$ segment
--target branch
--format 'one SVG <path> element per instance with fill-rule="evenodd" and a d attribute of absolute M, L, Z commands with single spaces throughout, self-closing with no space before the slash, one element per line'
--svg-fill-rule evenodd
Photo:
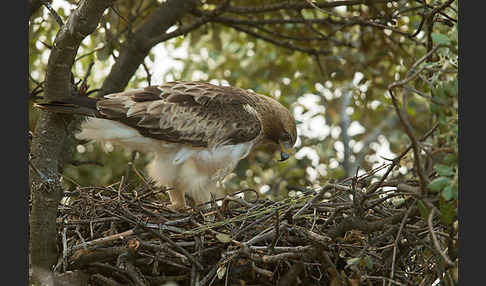
<path fill-rule="evenodd" d="M 100 20 L 105 9 L 112 5 L 115 0 L 108 0 L 104 1 L 83 1 L 79 7 L 72 13 L 65 24 L 58 33 L 54 42 L 48 62 L 45 89 L 45 97 L 51 101 L 62 101 L 65 97 L 70 95 L 71 91 L 71 69 L 74 62 L 77 51 L 83 39 L 94 31 Z"/>
<path fill-rule="evenodd" d="M 110 93 L 122 91 L 126 86 L 133 75 L 142 63 L 152 47 L 163 39 L 159 39 L 160 41 L 153 41 L 165 33 L 168 28 L 172 26 L 176 23 L 188 12 L 196 6 L 197 1 L 193 0 L 188 1 L 168 0 L 156 9 L 150 16 L 123 44 L 116 62 L 112 67 L 101 88 L 97 95 L 99 97 Z"/>
<path fill-rule="evenodd" d="M 397 99 L 392 91 L 393 88 L 404 85 L 417 77 L 423 69 L 423 67 L 417 71 L 416 70 L 417 67 L 439 48 L 443 46 L 438 45 L 413 64 L 411 68 L 407 74 L 406 78 L 400 81 L 395 82 L 389 85 L 388 89 L 392 100 L 393 105 L 398 116 L 407 134 L 411 141 L 412 146 L 414 155 L 414 161 L 416 170 L 419 177 L 420 185 L 422 193 L 425 193 L 427 183 L 427 179 L 422 172 L 422 168 L 420 160 L 420 154 L 419 150 L 418 141 L 414 134 L 413 128 L 408 119 L 408 114 L 406 111 L 406 100 L 404 100 L 403 105 L 404 110 L 400 110 Z"/>
<path fill-rule="evenodd" d="M 345 177 L 350 176 L 351 172 L 351 167 L 350 158 L 351 152 L 349 144 L 350 140 L 348 133 L 350 122 L 349 116 L 346 111 L 346 110 L 350 103 L 352 96 L 352 92 L 348 90 L 341 99 L 340 118 L 341 135 L 344 147 L 344 156 L 342 164 L 345 172 Z"/>
<path fill-rule="evenodd" d="M 433 222 L 434 213 L 436 212 L 436 208 L 432 208 L 429 215 L 427 220 L 428 228 L 430 234 L 432 238 L 434 247 L 440 254 L 444 260 L 449 266 L 453 266 L 455 265 L 447 255 L 445 252 L 441 250 L 437 237 L 433 229 Z"/>
<path fill-rule="evenodd" d="M 62 19 L 59 15 L 52 7 L 49 2 L 45 0 L 41 0 L 42 4 L 46 7 L 59 25 L 61 28 L 64 24 Z M 51 0 L 50 2 L 52 2 Z"/>
<path fill-rule="evenodd" d="M 288 49 L 298 51 L 309 54 L 314 55 L 328 55 L 329 53 L 328 51 L 305 48 L 296 46 L 288 42 L 278 41 L 270 37 L 259 34 L 249 29 L 239 26 L 227 23 L 223 23 L 226 25 L 235 29 L 236 30 L 243 32 L 252 36 L 256 38 L 273 44 L 277 46 L 283 47 Z"/>
<path fill-rule="evenodd" d="M 327 233 L 332 239 L 336 239 L 338 237 L 342 237 L 347 231 L 352 230 L 360 230 L 366 233 L 370 233 L 382 230 L 392 225 L 398 224 L 402 221 L 405 216 L 414 216 L 418 214 L 418 209 L 416 206 L 412 206 L 410 210 L 407 210 L 387 218 L 371 222 L 363 220 L 358 217 L 354 216 L 347 217 L 343 220 L 332 230 L 327 232 Z"/>
<path fill-rule="evenodd" d="M 262 13 L 276 11 L 284 9 L 289 10 L 311 9 L 315 9 L 315 6 L 319 8 L 332 8 L 342 6 L 366 5 L 370 5 L 379 3 L 383 3 L 392 2 L 392 0 L 345 0 L 341 1 L 337 1 L 318 3 L 311 4 L 305 1 L 297 1 L 293 2 L 287 1 L 283 1 L 279 3 L 271 4 L 266 6 L 246 7 L 230 6 L 227 11 L 230 12 L 240 14 L 249 14 Z"/>

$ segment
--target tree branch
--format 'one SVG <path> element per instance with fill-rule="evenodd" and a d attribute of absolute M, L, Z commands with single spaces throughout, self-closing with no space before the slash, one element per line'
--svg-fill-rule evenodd
<path fill-rule="evenodd" d="M 100 91 L 98 92 L 97 96 L 100 97 L 106 94 L 122 91 L 126 86 L 131 78 L 138 68 L 141 65 L 153 46 L 158 43 L 152 40 L 165 34 L 168 28 L 172 26 L 184 16 L 188 12 L 196 6 L 197 1 L 193 0 L 187 1 L 169 0 L 164 3 L 152 13 L 148 20 L 139 27 L 123 44 L 118 58 L 115 64 L 113 65 L 109 74 L 104 81 Z"/>
<path fill-rule="evenodd" d="M 287 1 L 283 1 L 279 3 L 271 4 L 265 6 L 247 7 L 230 6 L 228 9 L 229 12 L 240 14 L 249 14 L 262 13 L 281 10 L 283 9 L 290 10 L 311 9 L 315 9 L 315 5 L 319 8 L 332 8 L 340 6 L 366 5 L 370 5 L 379 3 L 383 3 L 392 2 L 392 0 L 342 0 L 344 1 L 339 1 L 316 3 L 315 2 L 314 6 L 305 1 L 297 1 L 293 2 Z"/>
<path fill-rule="evenodd" d="M 340 117 L 341 137 L 343 142 L 344 148 L 344 156 L 342 164 L 345 172 L 345 177 L 350 176 L 351 172 L 351 163 L 350 161 L 351 149 L 349 145 L 350 139 L 348 133 L 350 122 L 349 116 L 346 111 L 346 110 L 350 103 L 352 97 L 352 93 L 349 89 L 341 99 Z"/>

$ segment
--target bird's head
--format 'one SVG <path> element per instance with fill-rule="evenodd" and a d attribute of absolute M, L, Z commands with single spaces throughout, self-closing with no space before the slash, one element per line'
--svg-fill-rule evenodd
<path fill-rule="evenodd" d="M 297 139 L 297 133 L 296 122 L 293 116 L 289 110 L 276 101 L 273 103 L 274 107 L 271 112 L 264 114 L 265 118 L 264 130 L 266 139 L 265 141 L 280 151 L 280 155 L 281 157 L 279 161 L 286 161 L 293 153 L 293 147 Z"/>
<path fill-rule="evenodd" d="M 288 114 L 282 118 L 282 121 L 280 135 L 278 139 L 278 143 L 280 148 L 280 153 L 281 159 L 278 161 L 284 161 L 288 159 L 292 155 L 294 151 L 293 147 L 297 139 L 297 135 L 296 124 L 295 120 L 291 114 L 288 110 L 286 110 Z"/>

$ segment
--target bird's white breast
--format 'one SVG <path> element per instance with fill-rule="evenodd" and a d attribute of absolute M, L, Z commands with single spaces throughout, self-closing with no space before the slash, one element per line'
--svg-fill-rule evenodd
<path fill-rule="evenodd" d="M 238 161 L 246 157 L 251 150 L 256 140 L 251 141 L 234 145 L 221 145 L 215 148 L 211 148 L 193 147 L 177 143 L 166 142 L 142 136 L 136 129 L 127 126 L 121 123 L 109 120 L 96 118 L 90 118 L 82 123 L 82 131 L 75 136 L 79 139 L 92 140 L 104 142 L 108 142 L 119 145 L 123 147 L 143 152 L 151 152 L 155 154 L 155 158 L 148 167 L 150 175 L 161 184 L 168 184 L 176 179 L 179 168 L 189 161 L 194 170 L 195 175 L 201 175 L 209 177 L 212 180 L 221 180 L 234 169 Z"/>

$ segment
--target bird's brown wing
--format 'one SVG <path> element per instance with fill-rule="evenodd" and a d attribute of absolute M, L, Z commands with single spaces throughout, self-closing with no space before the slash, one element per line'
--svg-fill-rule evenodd
<path fill-rule="evenodd" d="M 255 104 L 255 95 L 238 88 L 218 86 L 200 82 L 172 82 L 157 86 L 152 86 L 141 89 L 106 95 L 104 99 L 98 101 L 96 105 L 97 109 L 105 118 L 118 121 L 138 130 L 142 135 L 163 141 L 188 144 L 197 147 L 215 147 L 221 145 L 236 144 L 251 141 L 260 134 L 262 127 L 256 111 L 251 106 Z"/>

